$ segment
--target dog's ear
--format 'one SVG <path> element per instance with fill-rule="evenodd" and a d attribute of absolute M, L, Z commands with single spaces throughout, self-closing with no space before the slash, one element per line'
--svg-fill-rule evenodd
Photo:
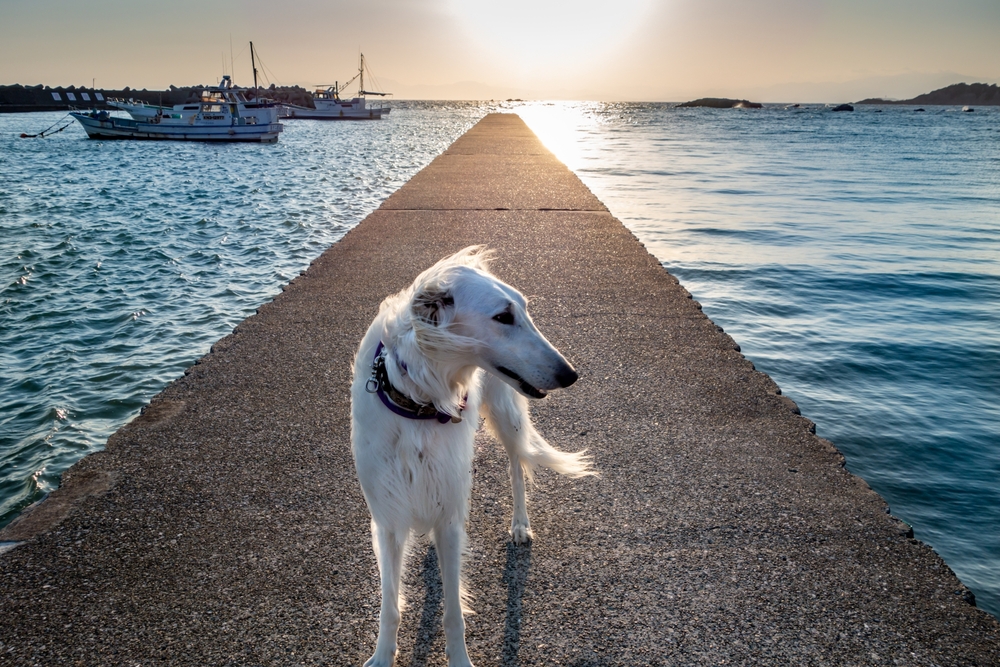
<path fill-rule="evenodd" d="M 412 310 L 415 317 L 434 326 L 438 326 L 441 322 L 445 309 L 454 306 L 454 299 L 448 291 L 432 287 L 427 287 L 416 294 L 413 299 Z"/>

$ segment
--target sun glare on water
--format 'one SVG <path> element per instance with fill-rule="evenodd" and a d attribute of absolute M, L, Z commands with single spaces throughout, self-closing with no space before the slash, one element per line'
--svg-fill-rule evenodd
<path fill-rule="evenodd" d="M 653 6 L 652 0 L 578 0 L 572 3 L 554 0 L 511 0 L 501 3 L 487 3 L 476 0 L 451 0 L 453 11 L 478 45 L 503 61 L 522 68 L 538 64 L 548 67 L 594 62 L 619 45 L 641 25 L 643 18 Z"/>
<path fill-rule="evenodd" d="M 582 165 L 584 145 L 582 138 L 592 129 L 596 122 L 591 112 L 595 103 L 565 102 L 535 102 L 526 104 L 517 108 L 516 112 L 549 150 L 573 171 Z"/>

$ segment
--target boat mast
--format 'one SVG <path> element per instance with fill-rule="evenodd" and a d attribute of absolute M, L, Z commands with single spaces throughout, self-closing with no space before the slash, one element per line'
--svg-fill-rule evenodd
<path fill-rule="evenodd" d="M 359 97 L 364 96 L 365 92 L 363 80 L 364 66 L 364 57 L 362 52 L 360 55 L 360 59 L 359 74 L 360 78 L 359 83 Z"/>
<path fill-rule="evenodd" d="M 253 71 L 254 87 L 255 90 L 254 95 L 255 102 L 258 98 L 257 73 L 257 69 L 255 63 L 253 44 L 250 40 L 250 48 L 252 64 Z"/>

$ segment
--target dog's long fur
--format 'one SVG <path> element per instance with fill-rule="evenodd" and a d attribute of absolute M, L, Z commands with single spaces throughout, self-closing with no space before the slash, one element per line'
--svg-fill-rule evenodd
<path fill-rule="evenodd" d="M 400 583 L 409 533 L 429 534 L 436 545 L 444 591 L 444 627 L 450 667 L 471 666 L 464 638 L 462 567 L 472 477 L 473 441 L 480 414 L 489 430 L 503 445 L 509 457 L 513 496 L 512 541 L 523 544 L 532 538 L 526 507 L 525 482 L 539 464 L 574 478 L 594 473 L 584 452 L 566 453 L 552 448 L 532 426 L 526 395 L 541 399 L 547 391 L 570 385 L 578 375 L 553 346 L 536 329 L 526 311 L 525 297 L 488 272 L 489 251 L 474 245 L 444 259 L 419 275 L 412 285 L 386 300 L 362 341 L 355 361 L 352 388 L 352 447 L 358 475 L 372 518 L 373 543 L 380 571 L 382 599 L 377 647 L 365 667 L 386 667 L 394 663 L 402 599 Z M 462 419 L 459 423 L 407 419 L 388 410 L 376 395 L 366 392 L 372 361 L 380 340 L 387 350 L 386 367 L 391 385 L 415 401 L 436 406 L 439 411 Z"/>

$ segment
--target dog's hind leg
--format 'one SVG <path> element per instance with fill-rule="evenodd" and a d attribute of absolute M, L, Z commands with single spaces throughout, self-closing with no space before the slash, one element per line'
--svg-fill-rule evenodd
<path fill-rule="evenodd" d="M 446 640 L 446 649 L 449 667 L 472 667 L 465 640 L 465 626 L 463 614 L 461 573 L 462 557 L 465 546 L 465 535 L 464 528 L 460 519 L 434 528 L 434 539 L 439 560 L 444 598 L 444 611 L 443 624 Z"/>
<path fill-rule="evenodd" d="M 596 474 L 584 452 L 568 453 L 556 450 L 538 433 L 531 422 L 528 400 L 504 382 L 488 373 L 483 379 L 481 411 L 490 432 L 503 444 L 509 459 L 513 501 L 511 532 L 513 543 L 520 544 L 530 541 L 532 535 L 526 507 L 525 479 L 531 480 L 534 466 L 542 465 L 567 476 L 576 477 Z"/>
<path fill-rule="evenodd" d="M 525 471 L 520 456 L 516 453 L 508 450 L 509 470 L 512 488 L 513 508 L 510 534 L 515 544 L 527 544 L 533 537 L 527 512 L 526 502 Z"/>
<path fill-rule="evenodd" d="M 510 532 L 512 540 L 515 544 L 523 544 L 529 542 L 533 537 L 527 512 L 525 483 L 526 471 L 530 476 L 530 468 L 527 461 L 522 460 L 521 453 L 525 450 L 525 434 L 521 418 L 528 416 L 521 413 L 513 390 L 500 380 L 487 373 L 483 379 L 483 390 L 481 408 L 481 413 L 485 419 L 487 428 L 503 445 L 508 456 L 513 502 L 513 509 Z"/>
<path fill-rule="evenodd" d="M 382 598 L 379 621 L 379 630 L 375 652 L 369 660 L 364 663 L 364 667 L 391 667 L 394 662 L 397 649 L 397 636 L 401 618 L 400 609 L 401 575 L 408 533 L 395 532 L 385 527 L 379 526 L 373 519 L 372 524 L 373 541 L 381 579 L 381 592 Z"/>

